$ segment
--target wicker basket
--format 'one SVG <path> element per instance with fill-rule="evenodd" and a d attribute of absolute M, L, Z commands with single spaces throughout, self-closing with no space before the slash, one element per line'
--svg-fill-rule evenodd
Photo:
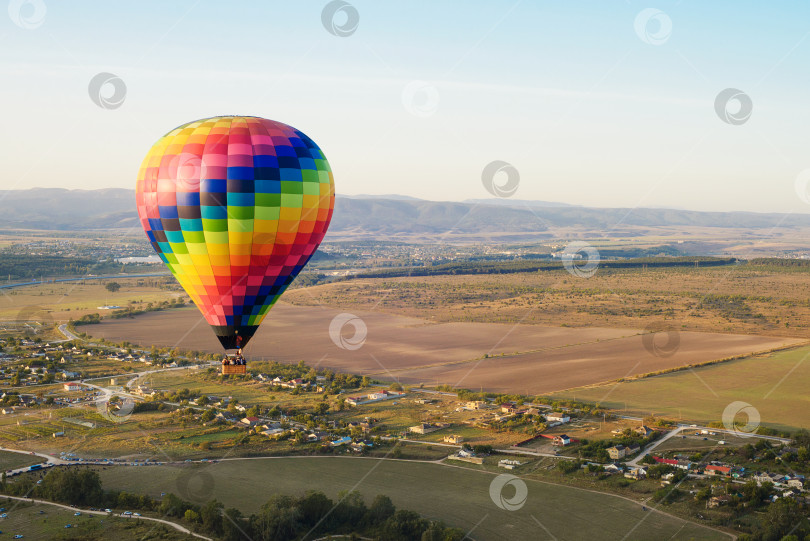
<path fill-rule="evenodd" d="M 222 375 L 246 375 L 246 365 L 222 365 Z"/>

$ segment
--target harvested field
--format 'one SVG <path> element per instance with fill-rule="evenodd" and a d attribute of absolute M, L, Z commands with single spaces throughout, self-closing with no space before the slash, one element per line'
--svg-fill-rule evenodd
<path fill-rule="evenodd" d="M 249 357 L 291 362 L 305 361 L 314 365 L 411 383 L 443 383 L 462 387 L 504 392 L 544 393 L 693 364 L 798 344 L 801 340 L 789 338 L 690 332 L 678 333 L 678 349 L 670 356 L 652 354 L 646 350 L 640 329 L 575 328 L 485 323 L 433 323 L 419 319 L 372 312 L 356 312 L 367 328 L 366 342 L 354 350 L 340 348 L 329 334 L 330 323 L 341 310 L 278 304 L 245 351 Z M 222 349 L 198 311 L 191 308 L 143 315 L 133 319 L 112 320 L 81 328 L 85 332 L 112 340 L 217 352 Z M 351 340 L 356 329 L 350 324 L 344 326 L 343 338 Z"/>
<path fill-rule="evenodd" d="M 626 382 L 618 385 L 602 385 L 556 393 L 552 396 L 566 399 L 573 398 L 588 402 L 597 402 L 608 408 L 622 410 L 631 415 L 654 415 L 674 419 L 707 424 L 713 422 L 722 424 L 725 407 L 738 401 L 752 405 L 757 411 L 763 426 L 780 430 L 792 430 L 810 427 L 810 401 L 807 390 L 810 385 L 810 347 L 803 347 L 689 370 Z M 738 421 L 745 422 L 745 416 L 741 414 Z"/>

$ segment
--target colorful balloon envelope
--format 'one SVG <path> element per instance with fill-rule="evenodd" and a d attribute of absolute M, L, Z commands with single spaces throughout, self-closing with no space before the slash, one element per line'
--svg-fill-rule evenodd
<path fill-rule="evenodd" d="M 137 208 L 142 225 L 153 247 L 200 310 L 226 350 L 246 345 L 270 309 L 316 251 L 328 228 L 334 207 L 334 182 L 330 166 L 319 147 L 307 136 L 293 127 L 264 118 L 244 116 L 221 116 L 195 121 L 176 128 L 157 141 L 146 156 L 139 170 L 136 190 Z"/>

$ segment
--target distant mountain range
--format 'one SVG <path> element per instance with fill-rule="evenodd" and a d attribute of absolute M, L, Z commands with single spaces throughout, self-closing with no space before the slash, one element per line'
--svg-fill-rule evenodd
<path fill-rule="evenodd" d="M 342 196 L 338 195 L 329 236 L 335 238 L 364 238 L 390 239 L 425 236 L 438 240 L 444 237 L 474 239 L 479 237 L 547 238 L 555 236 L 555 229 L 569 229 L 582 232 L 597 231 L 626 234 L 635 229 L 687 226 L 758 229 L 810 226 L 810 215 L 793 215 L 739 212 L 705 212 L 654 208 L 590 208 L 549 202 L 494 199 L 480 199 L 461 202 L 435 202 L 403 196 Z M 123 189 L 77 190 L 34 188 L 27 190 L 0 191 L 0 228 L 17 229 L 84 230 L 138 227 L 134 191 Z"/>

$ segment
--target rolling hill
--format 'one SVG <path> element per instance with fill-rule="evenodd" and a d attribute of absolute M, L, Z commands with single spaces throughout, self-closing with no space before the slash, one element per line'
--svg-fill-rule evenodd
<path fill-rule="evenodd" d="M 553 238 L 558 228 L 582 232 L 595 231 L 640 235 L 650 228 L 673 227 L 699 227 L 754 230 L 772 228 L 778 225 L 781 229 L 810 227 L 810 215 L 790 215 L 746 212 L 705 212 L 671 209 L 635 208 L 592 208 L 536 201 L 504 200 L 474 200 L 462 202 L 443 202 L 393 196 L 342 196 L 338 195 L 329 237 L 344 237 L 385 239 L 405 237 L 456 238 L 512 237 L 517 238 Z M 82 230 L 138 227 L 133 189 L 74 190 L 34 188 L 26 190 L 0 191 L 0 228 L 15 229 Z"/>

